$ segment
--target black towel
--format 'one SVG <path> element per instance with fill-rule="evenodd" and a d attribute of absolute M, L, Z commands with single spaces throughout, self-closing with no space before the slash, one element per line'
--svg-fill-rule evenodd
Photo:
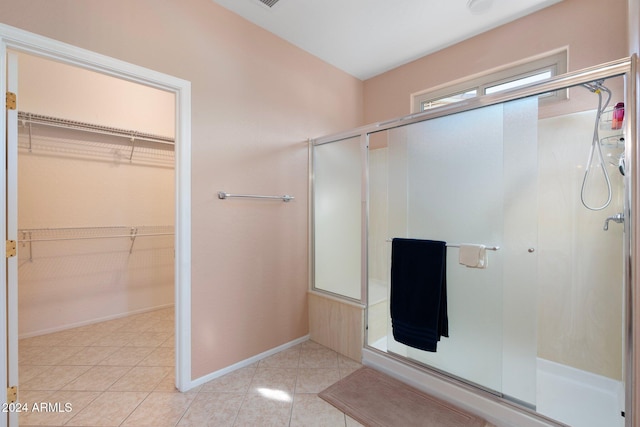
<path fill-rule="evenodd" d="M 391 289 L 391 296 L 390 307 L 394 340 L 412 347 L 428 351 L 435 352 L 441 336 L 448 337 L 447 299 L 446 294 L 446 242 L 438 241 L 394 238 L 392 242 Z"/>

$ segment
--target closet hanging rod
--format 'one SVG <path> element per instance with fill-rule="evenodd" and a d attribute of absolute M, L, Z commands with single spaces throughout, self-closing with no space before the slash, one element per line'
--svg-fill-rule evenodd
<path fill-rule="evenodd" d="M 172 230 L 174 226 L 168 226 L 162 225 L 160 226 L 108 226 L 86 227 L 72 227 L 50 228 L 26 229 L 19 229 L 18 233 L 22 235 L 22 239 L 18 239 L 18 242 L 25 243 L 30 242 L 53 241 L 80 240 L 110 238 L 122 238 L 127 237 L 132 238 L 140 236 L 157 236 L 174 235 L 174 231 L 154 232 L 151 230 Z M 95 234 L 88 235 L 86 234 L 94 231 Z M 38 235 L 45 235 L 45 237 L 34 237 Z M 147 232 L 139 230 L 152 229 Z M 110 231 L 116 234 L 107 234 Z"/>
<path fill-rule="evenodd" d="M 22 238 L 17 240 L 23 247 L 28 245 L 29 261 L 33 263 L 33 242 L 44 242 L 63 241 L 120 238 L 129 238 L 131 241 L 129 249 L 129 254 L 133 253 L 133 248 L 137 237 L 156 236 L 174 236 L 174 231 L 161 232 L 161 230 L 173 230 L 173 226 L 168 225 L 160 226 L 108 226 L 86 227 L 43 228 L 35 229 L 19 229 L 17 233 L 21 234 Z M 34 233 L 37 236 L 42 233 L 45 237 L 34 237 Z M 92 235 L 85 235 L 90 232 L 99 233 Z M 115 234 L 105 234 L 109 230 Z M 139 233 L 140 229 L 149 231 Z"/>
<path fill-rule="evenodd" d="M 25 239 L 19 239 L 18 242 L 21 243 L 35 242 L 56 241 L 84 240 L 92 239 L 113 238 L 132 238 L 136 237 L 157 236 L 163 236 L 174 235 L 174 233 L 137 233 L 135 234 L 109 235 L 99 236 L 70 237 L 66 238 L 47 238 Z M 21 233 L 29 233 L 29 231 L 20 230 Z"/>
<path fill-rule="evenodd" d="M 22 228 L 18 231 L 44 232 L 69 231 L 91 231 L 102 230 L 100 231 L 109 230 L 121 230 L 125 229 L 128 230 L 132 229 L 151 228 L 173 228 L 173 225 L 135 225 L 131 226 L 125 225 L 115 225 L 111 226 L 91 226 L 69 227 L 54 227 L 32 228 Z"/>
<path fill-rule="evenodd" d="M 498 246 L 486 246 L 485 249 L 488 250 L 492 251 L 496 251 L 500 250 L 500 247 Z M 447 247 L 459 248 L 462 245 L 460 244 L 451 244 L 447 243 L 446 246 Z M 386 239 L 386 242 L 392 242 L 392 239 Z"/>
<path fill-rule="evenodd" d="M 257 195 L 241 194 L 235 194 L 227 193 L 223 191 L 218 191 L 218 199 L 237 198 L 247 198 L 268 199 L 272 199 L 281 200 L 284 202 L 288 202 L 296 198 L 290 195 L 274 196 Z"/>
<path fill-rule="evenodd" d="M 175 142 L 173 138 L 130 130 L 122 129 L 76 121 L 18 111 L 18 119 L 24 124 L 28 123 L 41 125 L 60 128 L 77 130 L 127 138 L 137 140 L 142 140 L 167 145 L 174 146 Z"/>

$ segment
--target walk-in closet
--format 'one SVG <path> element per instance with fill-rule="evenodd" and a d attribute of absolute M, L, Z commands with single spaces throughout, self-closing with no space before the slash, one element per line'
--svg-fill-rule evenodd
<path fill-rule="evenodd" d="M 19 338 L 27 338 L 172 306 L 174 301 L 174 162 L 175 94 L 26 54 L 18 54 L 18 84 L 18 306 Z"/>

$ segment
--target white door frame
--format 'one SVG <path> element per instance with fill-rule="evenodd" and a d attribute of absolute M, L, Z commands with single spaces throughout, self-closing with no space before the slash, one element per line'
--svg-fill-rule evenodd
<path fill-rule="evenodd" d="M 0 23 L 0 93 L 6 93 L 7 48 L 109 75 L 118 78 L 174 93 L 176 102 L 175 169 L 175 268 L 176 386 L 180 391 L 186 391 L 192 387 L 191 374 L 191 233 L 191 82 L 148 69 L 6 25 Z M 6 326 L 7 279 L 4 261 L 0 270 L 0 335 L 0 376 L 3 380 L 1 384 L 6 384 L 7 367 Z M 0 102 L 0 135 L 5 135 L 7 125 L 5 102 Z M 2 224 L 6 223 L 7 217 L 6 197 L 2 196 L 0 210 Z M 0 241 L 7 240 L 5 226 L 0 226 Z M 0 180 L 0 188 L 4 189 L 7 183 L 4 172 Z M 0 150 L 0 165 L 6 161 L 5 150 Z M 5 420 L 0 417 L 0 427 L 4 425 Z"/>
<path fill-rule="evenodd" d="M 7 110 L 5 115 L 7 125 L 6 140 L 6 149 L 2 151 L 6 158 L 6 172 L 3 176 L 7 184 L 1 188 L 6 189 L 6 197 L 1 201 L 5 204 L 6 222 L 1 227 L 6 234 L 6 239 L 17 242 L 17 208 L 8 208 L 9 206 L 17 207 L 17 161 L 18 150 L 17 119 L 17 110 Z M 18 385 L 18 328 L 13 325 L 17 325 L 18 313 L 17 277 L 18 271 L 17 256 L 12 256 L 2 263 L 6 270 L 6 280 L 9 285 L 6 288 L 6 324 L 4 329 L 7 333 L 6 346 L 6 362 L 8 367 L 7 374 L 7 386 Z M 12 52 L 5 55 L 7 75 L 6 79 L 7 91 L 17 95 L 18 89 L 18 75 L 17 71 L 18 59 L 16 54 Z M 18 426 L 18 413 L 8 408 L 8 423 L 11 427 Z"/>

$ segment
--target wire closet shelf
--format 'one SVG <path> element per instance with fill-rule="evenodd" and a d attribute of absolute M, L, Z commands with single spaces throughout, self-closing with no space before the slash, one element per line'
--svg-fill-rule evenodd
<path fill-rule="evenodd" d="M 46 228 L 18 229 L 18 241 L 23 247 L 28 245 L 29 249 L 29 260 L 33 261 L 33 248 L 32 244 L 38 242 L 47 242 L 80 240 L 103 239 L 129 238 L 131 243 L 129 249 L 129 253 L 132 253 L 135 242 L 138 237 L 149 237 L 172 236 L 175 234 L 173 225 L 142 225 L 140 226 L 113 226 L 79 227 Z"/>
<path fill-rule="evenodd" d="M 155 164 L 173 165 L 175 158 L 174 152 L 175 142 L 173 138 L 149 133 L 94 124 L 19 111 L 18 115 L 19 129 L 19 148 L 28 150 L 30 152 L 37 151 L 49 154 L 68 155 L 97 156 L 119 161 L 137 161 Z"/>

